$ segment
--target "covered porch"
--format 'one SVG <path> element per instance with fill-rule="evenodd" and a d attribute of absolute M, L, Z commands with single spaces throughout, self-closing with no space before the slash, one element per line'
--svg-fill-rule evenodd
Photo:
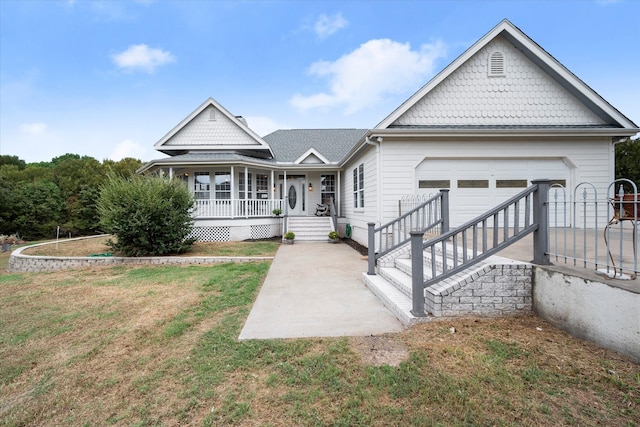
<path fill-rule="evenodd" d="M 192 191 L 195 200 L 193 214 L 197 226 L 199 220 L 230 219 L 244 219 L 286 216 L 315 216 L 319 206 L 326 205 L 333 201 L 337 211 L 340 212 L 340 174 L 338 170 L 322 169 L 310 170 L 299 169 L 261 168 L 247 165 L 238 164 L 234 165 L 204 165 L 159 167 L 156 172 L 180 180 Z"/>

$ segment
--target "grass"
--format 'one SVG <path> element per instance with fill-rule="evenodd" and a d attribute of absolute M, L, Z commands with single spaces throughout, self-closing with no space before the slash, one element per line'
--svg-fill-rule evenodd
<path fill-rule="evenodd" d="M 376 337 L 237 341 L 238 336 L 269 267 L 267 262 L 205 266 L 109 267 L 46 273 L 0 274 L 0 424 L 9 426 L 32 425 L 148 425 L 381 426 L 530 425 L 631 426 L 640 424 L 640 366 L 618 355 L 567 335 L 534 316 L 503 319 L 459 319 L 418 326 L 398 334 Z M 409 356 L 397 365 L 368 363 L 368 353 L 381 352 L 387 339 L 405 348 Z"/>

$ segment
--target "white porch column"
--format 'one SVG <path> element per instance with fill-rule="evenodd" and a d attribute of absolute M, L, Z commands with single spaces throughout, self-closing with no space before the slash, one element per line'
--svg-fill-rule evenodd
<path fill-rule="evenodd" d="M 270 199 L 273 200 L 275 199 L 276 187 L 275 175 L 274 170 L 271 170 L 271 186 L 272 190 L 270 192 L 271 194 Z"/>
<path fill-rule="evenodd" d="M 230 166 L 231 183 L 230 181 L 231 187 L 231 214 L 232 218 L 235 218 L 237 213 L 235 203 L 233 203 L 234 197 L 236 193 L 237 189 L 236 190 L 235 175 L 235 171 L 234 166 Z"/>
<path fill-rule="evenodd" d="M 341 198 L 341 192 L 342 194 L 341 187 L 341 176 L 340 171 L 336 171 L 336 206 L 337 216 L 340 216 Z"/>
<path fill-rule="evenodd" d="M 169 167 L 169 178 L 172 179 L 173 179 L 173 167 Z"/>

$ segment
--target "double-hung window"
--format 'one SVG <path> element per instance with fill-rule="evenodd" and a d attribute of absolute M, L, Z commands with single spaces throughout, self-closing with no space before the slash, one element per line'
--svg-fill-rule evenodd
<path fill-rule="evenodd" d="M 335 175 L 321 175 L 321 199 L 322 203 L 327 204 L 332 200 L 335 200 L 336 182 Z"/>
<path fill-rule="evenodd" d="M 239 197 L 241 200 L 245 199 L 245 194 L 247 194 L 247 198 L 250 199 L 252 198 L 252 174 L 250 173 L 247 174 L 248 182 L 245 182 L 245 174 L 246 173 L 242 172 L 238 174 Z M 249 193 L 244 193 L 247 191 Z"/>
<path fill-rule="evenodd" d="M 215 172 L 215 200 L 227 200 L 231 199 L 231 176 L 229 172 Z"/>
<path fill-rule="evenodd" d="M 358 167 L 353 169 L 353 192 L 354 208 L 364 208 L 364 164 L 360 164 Z"/>
<path fill-rule="evenodd" d="M 210 177 L 209 172 L 194 172 L 194 194 L 196 199 L 210 199 Z"/>

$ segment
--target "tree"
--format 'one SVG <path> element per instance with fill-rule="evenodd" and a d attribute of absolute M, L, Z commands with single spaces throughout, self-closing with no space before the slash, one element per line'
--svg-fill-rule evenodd
<path fill-rule="evenodd" d="M 185 252 L 196 239 L 188 238 L 193 226 L 191 215 L 194 200 L 190 192 L 180 181 L 156 176 L 144 176 L 136 175 L 126 178 L 111 174 L 102 189 L 98 200 L 98 210 L 101 224 L 106 232 L 115 235 L 116 240 L 108 243 L 113 250 L 127 256 L 153 256 Z"/>
<path fill-rule="evenodd" d="M 95 158 L 88 156 L 82 156 L 70 154 L 52 159 L 53 182 L 59 187 L 66 204 L 66 211 L 63 229 L 74 234 L 86 234 L 94 232 L 99 226 L 99 221 L 95 203 L 101 186 L 105 179 L 103 167 Z"/>
<path fill-rule="evenodd" d="M 14 184 L 5 196 L 7 199 L 5 208 L 9 214 L 3 221 L 3 234 L 18 234 L 27 239 L 52 238 L 56 236 L 56 231 L 63 216 L 65 206 L 63 199 L 57 186 L 50 182 L 22 182 Z"/>
<path fill-rule="evenodd" d="M 628 138 L 626 141 L 619 143 L 615 146 L 615 175 L 616 179 L 626 178 L 634 182 L 638 186 L 640 186 L 640 139 L 632 139 Z M 625 192 L 630 192 L 632 188 L 627 188 L 630 186 L 625 186 Z"/>
<path fill-rule="evenodd" d="M 117 162 L 108 159 L 103 161 L 103 165 L 106 171 L 112 173 L 116 174 L 123 177 L 128 177 L 136 173 L 136 170 L 142 166 L 142 162 L 140 160 L 128 157 L 121 160 Z"/>
<path fill-rule="evenodd" d="M 0 155 L 0 166 L 7 165 L 14 165 L 18 167 L 18 169 L 24 169 L 26 165 L 25 161 L 20 159 L 16 156 L 4 155 Z"/>

